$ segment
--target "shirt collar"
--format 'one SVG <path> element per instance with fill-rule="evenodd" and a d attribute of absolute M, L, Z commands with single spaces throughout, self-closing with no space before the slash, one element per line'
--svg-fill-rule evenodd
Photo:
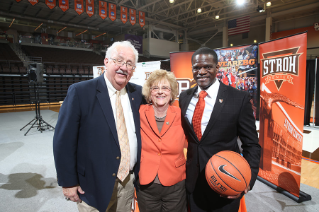
<path fill-rule="evenodd" d="M 208 95 L 206 95 L 210 98 L 214 98 L 212 97 L 217 95 L 215 94 L 217 94 L 220 83 L 218 79 L 215 78 L 215 81 L 206 91 Z M 198 85 L 198 89 L 196 93 L 195 91 L 195 96 L 198 98 L 200 92 L 202 91 L 200 87 Z"/>
<path fill-rule="evenodd" d="M 104 77 L 108 90 L 109 95 L 110 97 L 116 94 L 117 91 L 108 79 L 105 74 L 104 72 Z M 124 86 L 123 90 L 122 88 L 120 92 L 121 95 L 125 95 L 126 94 L 126 90 Z"/>

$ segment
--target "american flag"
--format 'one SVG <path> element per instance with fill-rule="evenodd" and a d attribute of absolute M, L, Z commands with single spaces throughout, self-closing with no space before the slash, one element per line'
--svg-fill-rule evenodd
<path fill-rule="evenodd" d="M 250 30 L 250 16 L 245 16 L 243 17 L 242 17 L 228 21 L 228 36 L 231 35 L 239 34 L 249 32 Z"/>

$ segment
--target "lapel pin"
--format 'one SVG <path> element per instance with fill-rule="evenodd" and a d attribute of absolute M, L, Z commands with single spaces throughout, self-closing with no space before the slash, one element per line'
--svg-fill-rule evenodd
<path fill-rule="evenodd" d="M 169 122 L 166 122 L 167 125 L 169 125 Z"/>
<path fill-rule="evenodd" d="M 223 99 L 219 99 L 219 102 L 222 103 L 223 101 Z"/>
<path fill-rule="evenodd" d="M 134 98 L 131 99 L 134 100 Z"/>

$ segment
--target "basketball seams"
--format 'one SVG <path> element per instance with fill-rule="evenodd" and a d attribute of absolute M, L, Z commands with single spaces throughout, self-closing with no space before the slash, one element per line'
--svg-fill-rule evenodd
<path fill-rule="evenodd" d="M 215 172 L 218 176 L 219 180 L 220 180 L 231 189 L 234 191 L 239 192 L 241 192 L 232 188 L 234 187 L 229 186 L 219 175 L 218 172 L 216 172 L 215 168 L 210 160 L 208 161 L 210 162 L 212 167 L 214 171 L 214 174 Z"/>
<path fill-rule="evenodd" d="M 215 156 L 219 157 L 225 160 L 233 166 L 240 174 L 244 180 L 245 182 L 246 187 L 248 186 L 245 178 L 241 172 L 242 171 L 238 171 L 240 170 L 232 163 L 228 160 L 222 156 L 221 156 L 217 154 L 219 153 L 215 154 Z M 243 160 L 244 159 L 243 161 L 245 161 L 249 167 L 250 169 L 250 166 L 246 160 L 240 155 L 240 158 L 241 156 Z M 229 151 L 226 152 L 231 152 L 232 154 L 235 152 Z M 238 154 L 233 154 L 236 155 Z"/>
<path fill-rule="evenodd" d="M 234 164 L 230 162 L 230 161 L 223 157 L 218 155 L 214 155 L 221 158 L 225 160 L 233 166 L 240 174 L 244 180 L 246 186 L 247 188 L 247 183 L 245 177 L 243 175 L 235 165 L 234 167 Z"/>

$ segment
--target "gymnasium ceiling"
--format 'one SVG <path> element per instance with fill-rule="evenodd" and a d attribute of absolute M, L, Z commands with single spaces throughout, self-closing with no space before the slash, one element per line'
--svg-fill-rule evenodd
<path fill-rule="evenodd" d="M 164 32 L 164 39 L 171 40 L 175 39 L 172 33 L 178 31 L 180 39 L 183 33 L 187 32 L 188 39 L 197 42 L 202 43 L 206 41 L 214 35 L 220 33 L 224 24 L 229 20 L 248 15 L 251 17 L 251 27 L 265 25 L 265 21 L 267 14 L 273 17 L 273 22 L 280 20 L 291 20 L 297 18 L 318 14 L 319 8 L 319 4 L 318 0 L 271 0 L 272 5 L 269 7 L 265 6 L 266 0 L 246 0 L 242 6 L 237 5 L 235 0 L 175 0 L 174 3 L 169 3 L 169 0 L 109 0 L 105 2 L 114 3 L 118 6 L 123 6 L 146 12 L 146 24 L 142 29 L 138 23 L 133 26 L 128 22 L 124 24 L 119 20 L 120 12 L 117 8 L 117 18 L 114 22 L 107 18 L 103 21 L 98 14 L 89 17 L 85 12 L 78 16 L 74 9 L 74 0 L 70 0 L 69 7 L 70 9 L 64 12 L 57 6 L 51 10 L 45 4 L 45 0 L 41 0 L 33 7 L 27 0 L 23 0 L 19 3 L 14 0 L 0 0 L 0 28 L 4 31 L 8 30 L 13 18 L 16 18 L 11 27 L 20 26 L 28 26 L 36 28 L 39 24 L 44 23 L 35 32 L 44 32 L 49 28 L 59 31 L 65 26 L 67 31 L 72 32 L 79 33 L 87 29 L 89 34 L 96 35 L 107 33 L 106 36 L 112 36 L 127 33 L 139 35 L 146 33 L 148 26 L 152 25 L 152 30 L 156 33 L 160 31 Z M 98 4 L 95 0 L 95 14 L 98 13 Z M 261 13 L 257 11 L 257 7 L 266 9 Z M 203 12 L 196 13 L 199 6 Z M 219 19 L 214 18 L 219 14 Z"/>

